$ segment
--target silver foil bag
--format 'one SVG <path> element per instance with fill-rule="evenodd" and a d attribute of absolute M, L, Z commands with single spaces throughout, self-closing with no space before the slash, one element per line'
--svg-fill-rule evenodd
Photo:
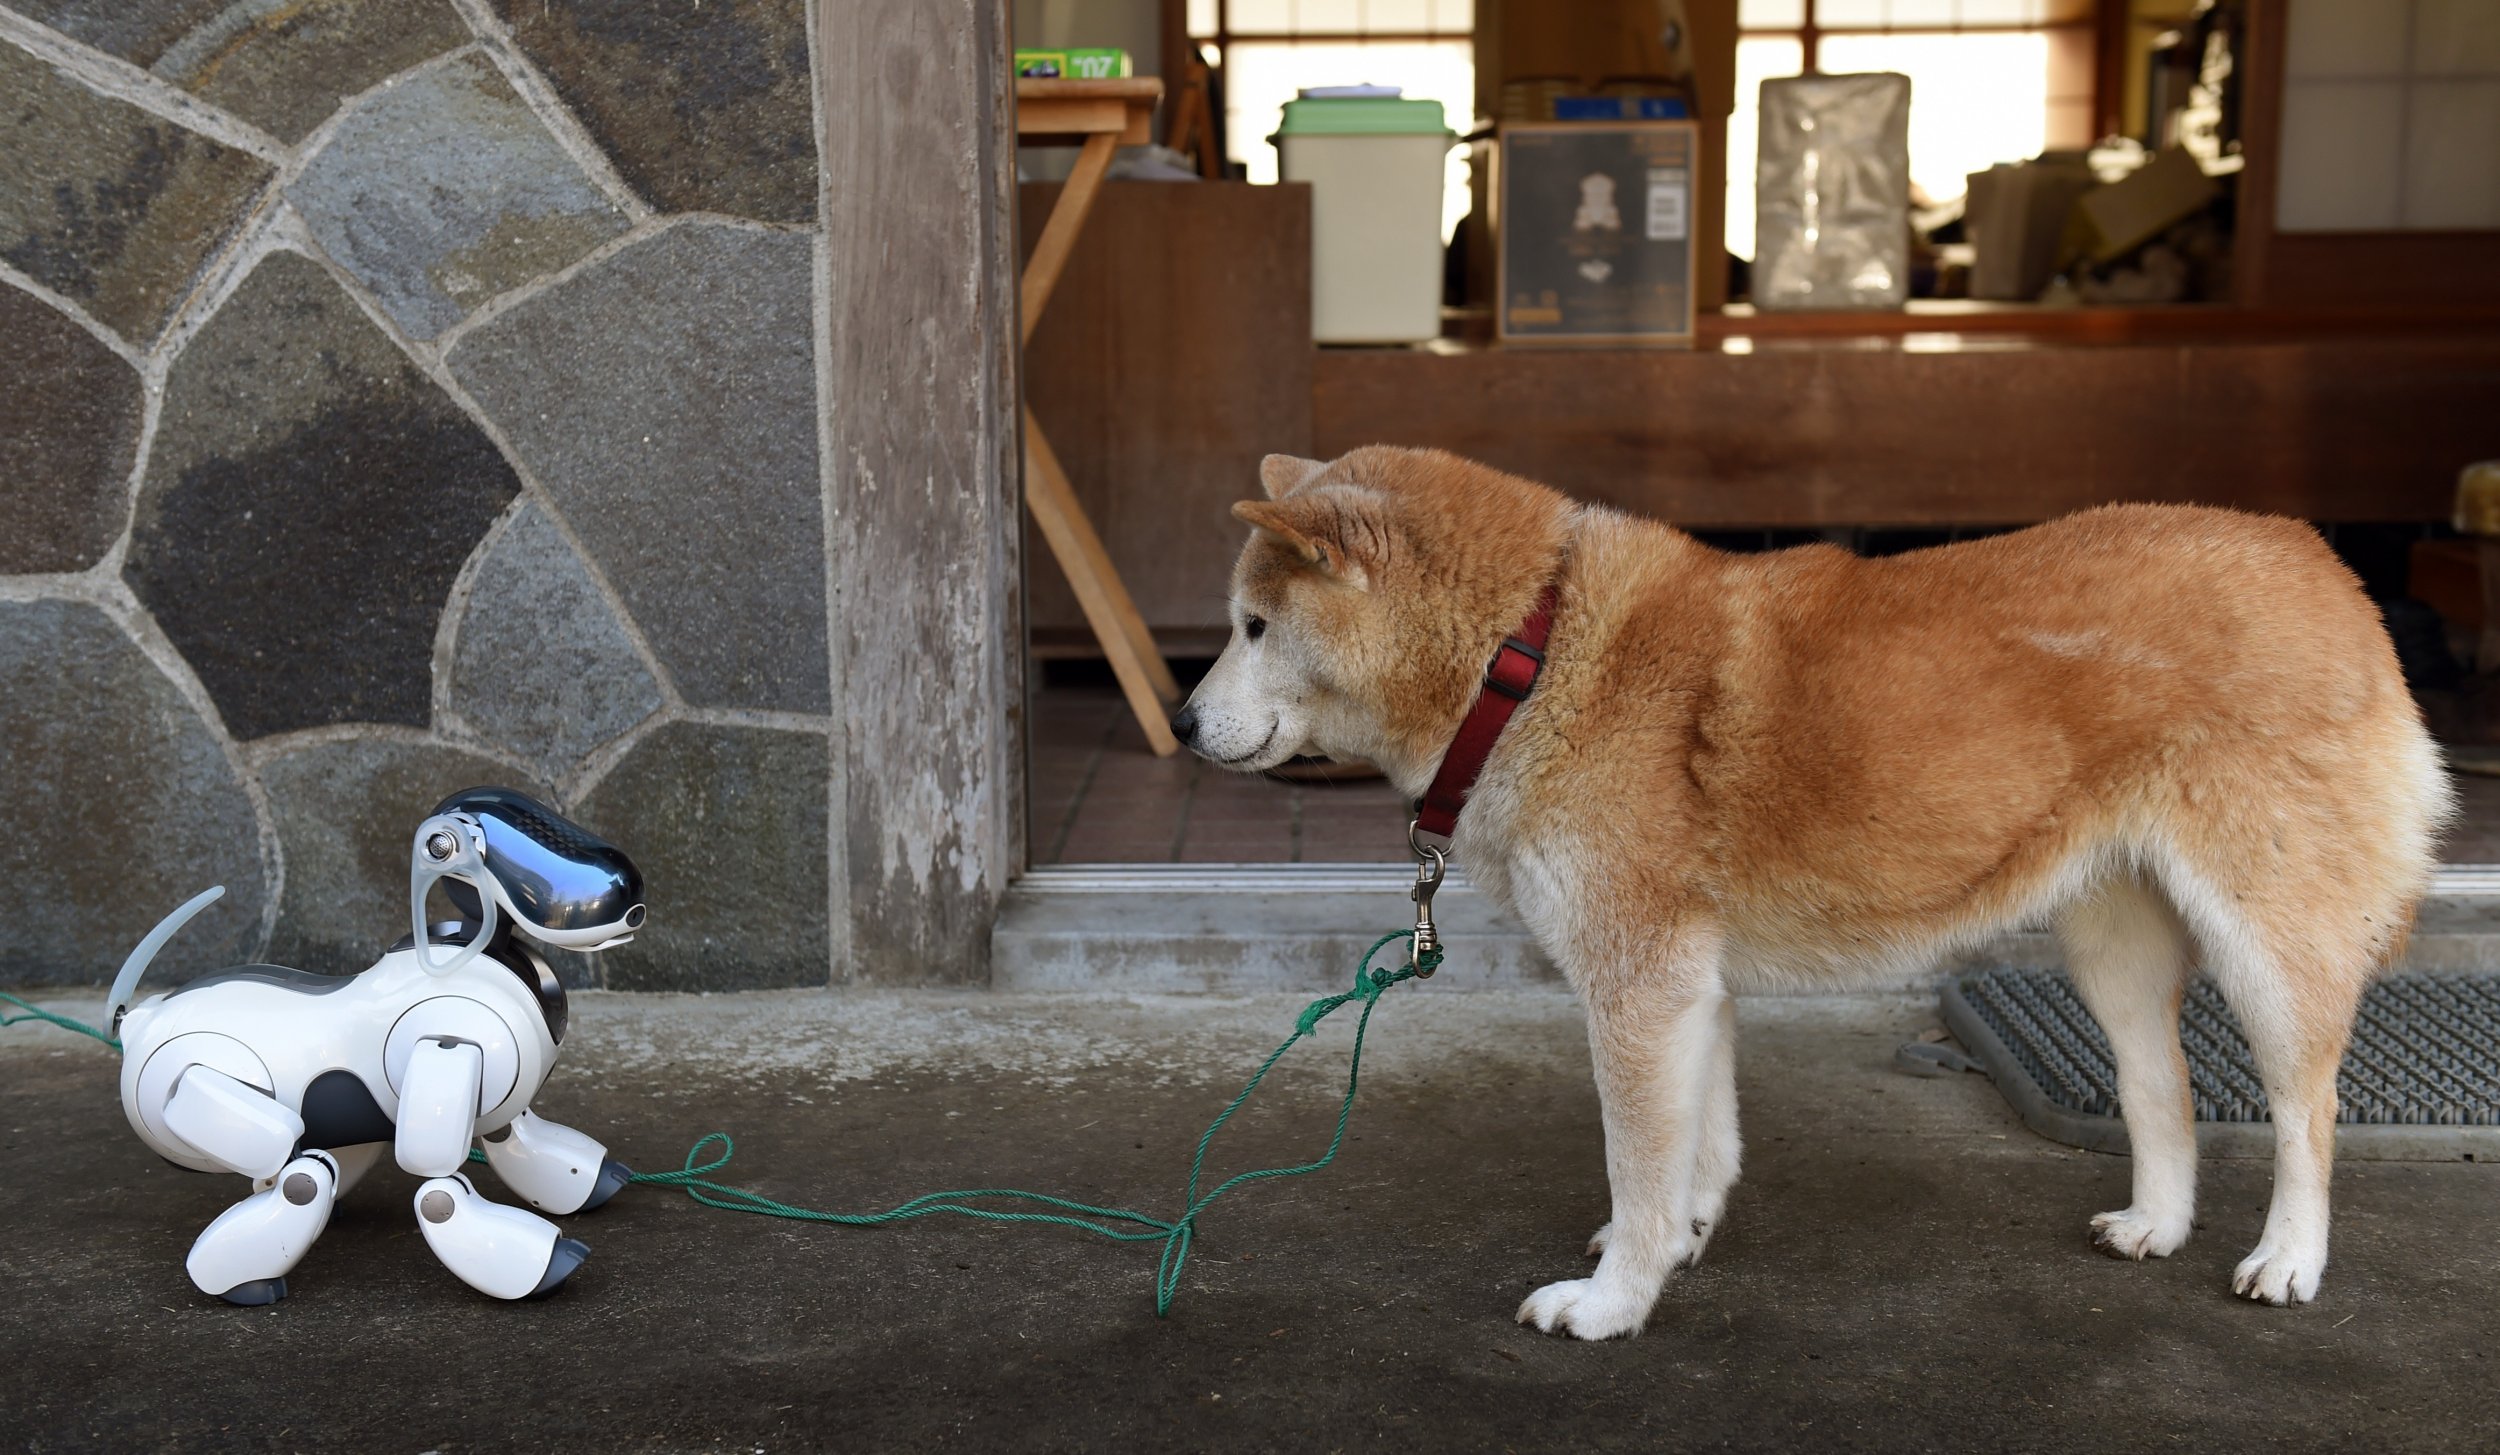
<path fill-rule="evenodd" d="M 1764 310 L 1898 308 L 1907 295 L 1909 239 L 1909 172 L 1907 130 L 1911 84 L 1904 74 L 1815 75 L 1763 81 L 1760 93 L 1760 138 L 1756 184 L 1757 248 L 1752 275 L 1752 301 Z"/>

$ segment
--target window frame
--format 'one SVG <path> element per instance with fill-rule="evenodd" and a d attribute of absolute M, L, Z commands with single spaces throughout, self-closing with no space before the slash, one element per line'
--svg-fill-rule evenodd
<path fill-rule="evenodd" d="M 1826 0 L 1799 0 L 1803 17 L 1797 26 L 1747 26 L 1742 22 L 1740 6 L 1737 40 L 1758 37 L 1796 38 L 1802 50 L 1800 74 L 1815 74 L 1820 68 L 1820 47 L 1824 37 L 1923 35 L 2046 35 L 2052 45 L 2072 45 L 2090 59 L 2091 82 L 2086 100 L 2091 141 L 2125 130 L 2123 115 L 2130 7 L 2124 0 L 2085 0 L 2078 14 L 2062 19 L 2032 22 L 1862 23 L 1823 24 L 1817 17 Z"/>
<path fill-rule="evenodd" d="M 2122 21 L 2125 7 L 2102 0 L 2089 0 L 2082 13 L 2069 19 L 2033 22 L 1925 23 L 1821 24 L 1816 17 L 1826 0 L 1799 0 L 1804 14 L 1798 26 L 1746 26 L 1739 15 L 1738 36 L 1793 36 L 1801 42 L 1803 55 L 1802 72 L 1811 73 L 1818 69 L 1820 40 L 1825 36 L 1854 35 L 1943 34 L 2024 34 L 2075 30 L 2097 37 L 2107 12 L 2117 11 Z"/>

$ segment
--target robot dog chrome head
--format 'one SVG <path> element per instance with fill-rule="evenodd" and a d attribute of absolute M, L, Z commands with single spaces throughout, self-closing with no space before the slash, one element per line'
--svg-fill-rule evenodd
<path fill-rule="evenodd" d="M 464 790 L 444 800 L 415 832 L 411 858 L 411 911 L 415 952 L 426 970 L 447 975 L 467 962 L 492 937 L 498 915 L 509 916 L 516 930 L 542 943 L 564 949 L 601 950 L 629 941 L 646 919 L 640 873 L 622 852 L 516 790 L 489 787 Z M 447 961 L 437 963 L 430 953 L 425 902 L 435 883 L 456 880 L 473 890 L 482 907 L 483 925 L 467 946 Z"/>

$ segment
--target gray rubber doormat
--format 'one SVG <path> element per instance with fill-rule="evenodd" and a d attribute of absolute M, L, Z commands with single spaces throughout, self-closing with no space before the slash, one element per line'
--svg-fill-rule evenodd
<path fill-rule="evenodd" d="M 2366 994 L 2339 1075 L 2338 1155 L 2364 1160 L 2500 1160 L 2500 975 L 2408 975 L 2386 977 Z M 2053 1140 L 2098 1151 L 2125 1152 L 2114 1064 L 2102 1032 L 2064 975 L 2048 971 L 2001 968 L 1956 977 L 1943 992 L 1946 1025 L 1980 1063 L 2028 1127 Z M 2264 1094 L 2244 1035 L 2216 988 L 2200 976 L 2183 1006 L 2182 1035 L 2190 1070 L 2200 1150 L 2213 1156 L 2271 1156 L 2272 1136 Z"/>

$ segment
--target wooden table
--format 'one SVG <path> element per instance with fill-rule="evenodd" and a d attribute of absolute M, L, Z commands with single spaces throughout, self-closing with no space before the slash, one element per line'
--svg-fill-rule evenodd
<path fill-rule="evenodd" d="M 1169 756 L 1178 749 L 1166 712 L 1182 698 L 1178 686 L 1029 407 L 1023 412 L 1026 500 L 1154 752 Z M 1024 145 L 1081 144 L 1082 149 L 1021 276 L 1021 342 L 1029 342 L 1068 259 L 1117 146 L 1144 144 L 1163 88 L 1159 79 L 1017 81 L 1018 139 Z"/>

